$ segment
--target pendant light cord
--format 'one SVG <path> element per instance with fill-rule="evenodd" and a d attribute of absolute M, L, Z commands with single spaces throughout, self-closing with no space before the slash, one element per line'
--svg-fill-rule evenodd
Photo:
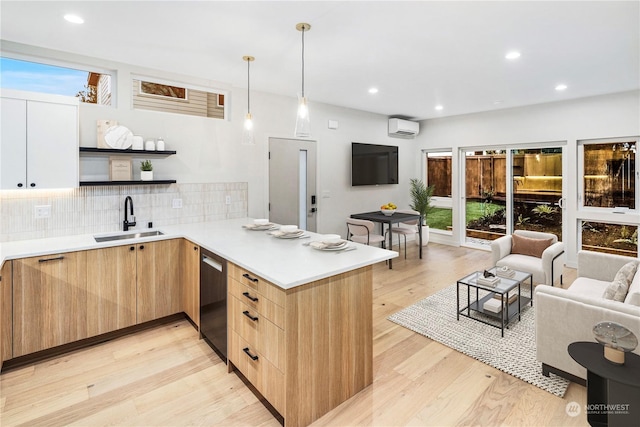
<path fill-rule="evenodd" d="M 303 25 L 302 30 L 302 97 L 304 98 L 305 94 L 304 96 L 304 38 L 305 28 Z"/>
<path fill-rule="evenodd" d="M 247 88 L 248 86 L 247 93 L 247 102 L 248 108 L 247 113 L 250 114 L 250 62 L 252 61 L 248 60 L 247 61 Z"/>

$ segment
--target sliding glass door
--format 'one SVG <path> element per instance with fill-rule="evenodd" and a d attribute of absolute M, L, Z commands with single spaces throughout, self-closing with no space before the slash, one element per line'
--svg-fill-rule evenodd
<path fill-rule="evenodd" d="M 515 230 L 529 230 L 552 233 L 562 240 L 563 222 L 563 173 L 562 146 L 544 146 L 543 148 L 509 149 L 494 147 L 487 149 L 472 151 L 468 149 L 461 151 L 464 175 L 462 179 L 464 195 L 462 207 L 465 213 L 463 243 L 474 245 L 485 245 L 498 238 Z"/>
<path fill-rule="evenodd" d="M 512 178 L 512 222 L 514 230 L 529 230 L 552 233 L 562 240 L 562 208 L 563 204 L 562 189 L 562 147 L 553 147 L 551 148 L 511 150 Z"/>
<path fill-rule="evenodd" d="M 486 150 L 482 151 L 464 151 L 464 177 L 465 242 L 475 244 L 486 244 L 491 241 L 506 234 L 507 229 L 506 214 L 506 156 L 503 150 Z"/>

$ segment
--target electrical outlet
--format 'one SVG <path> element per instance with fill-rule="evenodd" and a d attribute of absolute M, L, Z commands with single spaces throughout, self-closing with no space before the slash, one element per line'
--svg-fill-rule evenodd
<path fill-rule="evenodd" d="M 182 203 L 182 199 L 173 199 L 172 202 L 172 208 L 181 208 L 183 207 Z"/>
<path fill-rule="evenodd" d="M 40 206 L 35 206 L 35 218 L 49 218 L 51 215 L 51 205 L 38 205 Z"/>
<path fill-rule="evenodd" d="M 230 205 L 231 203 L 231 196 L 227 195 L 225 198 L 225 201 L 226 205 Z"/>

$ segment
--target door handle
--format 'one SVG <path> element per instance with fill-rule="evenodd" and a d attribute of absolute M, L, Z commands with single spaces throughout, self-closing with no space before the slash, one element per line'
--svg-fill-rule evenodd
<path fill-rule="evenodd" d="M 311 198 L 311 204 L 316 204 L 316 195 L 312 195 Z"/>
<path fill-rule="evenodd" d="M 566 200 L 563 196 L 562 198 L 558 199 L 557 205 L 562 209 L 564 209 L 566 205 Z"/>

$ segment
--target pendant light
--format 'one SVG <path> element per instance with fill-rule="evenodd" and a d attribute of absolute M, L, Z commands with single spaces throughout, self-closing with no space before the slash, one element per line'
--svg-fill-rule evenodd
<path fill-rule="evenodd" d="M 297 30 L 302 32 L 302 90 L 298 97 L 298 108 L 296 121 L 295 134 L 296 137 L 310 137 L 310 123 L 307 99 L 305 96 L 304 87 L 304 34 L 311 29 L 311 25 L 307 23 L 299 23 L 295 26 Z"/>
<path fill-rule="evenodd" d="M 255 144 L 253 128 L 253 122 L 252 115 L 250 111 L 250 63 L 256 59 L 252 56 L 243 56 L 243 60 L 247 62 L 247 113 L 245 117 L 242 136 L 242 144 L 247 145 L 253 145 Z"/>

